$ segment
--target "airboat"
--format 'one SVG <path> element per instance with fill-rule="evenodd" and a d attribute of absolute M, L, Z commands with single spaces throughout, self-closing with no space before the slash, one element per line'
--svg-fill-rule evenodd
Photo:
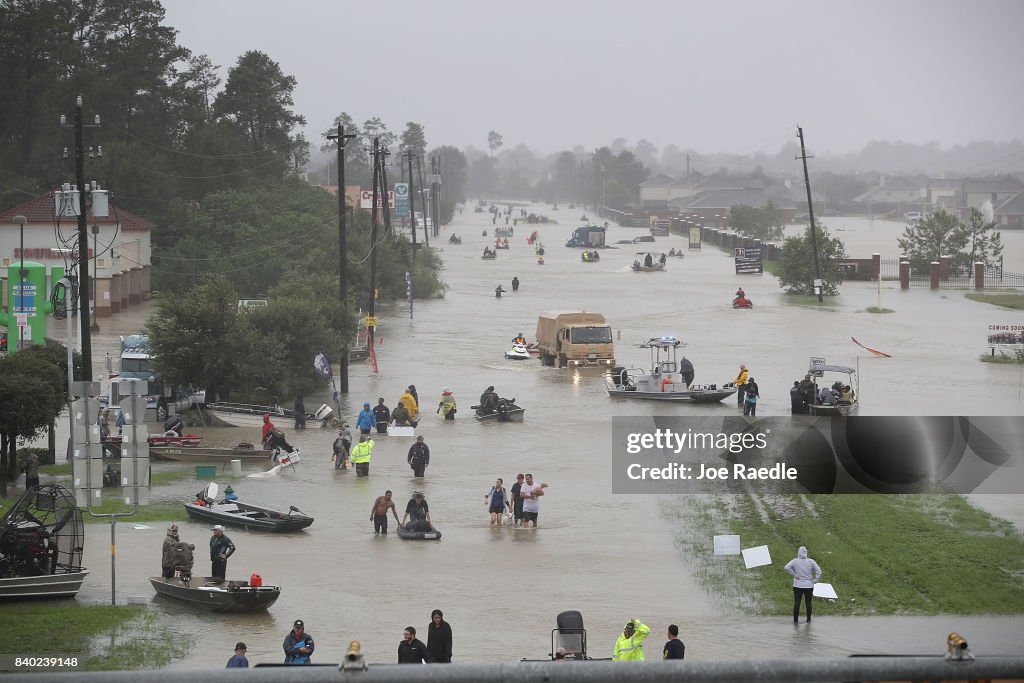
<path fill-rule="evenodd" d="M 59 485 L 41 485 L 28 490 L 12 507 L 0 522 L 0 599 L 19 599 L 73 597 L 79 591 L 88 571 L 81 566 L 85 535 L 82 514 L 72 493 Z"/>

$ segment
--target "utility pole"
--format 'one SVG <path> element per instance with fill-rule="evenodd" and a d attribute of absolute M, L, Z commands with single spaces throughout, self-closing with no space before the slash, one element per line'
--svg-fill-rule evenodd
<path fill-rule="evenodd" d="M 421 191 L 421 199 L 423 196 L 422 194 L 425 187 L 422 170 L 422 166 L 418 157 L 417 158 L 417 168 Z M 424 245 L 429 247 L 429 233 L 426 220 L 424 220 L 423 230 L 424 228 Z M 424 213 L 426 217 L 432 214 L 431 210 L 428 206 L 428 202 L 424 198 Z"/>
<path fill-rule="evenodd" d="M 348 295 L 347 272 L 347 233 L 346 229 L 347 207 L 345 188 L 345 147 L 348 140 L 356 138 L 356 134 L 345 134 L 343 125 L 339 123 L 337 127 L 337 132 L 333 135 L 327 135 L 328 139 L 335 140 L 337 145 L 338 181 L 339 241 L 339 266 L 340 300 L 343 324 L 347 324 L 347 301 Z M 349 364 L 348 335 L 345 334 L 345 345 L 339 367 L 339 391 L 343 394 L 348 394 Z"/>
<path fill-rule="evenodd" d="M 410 186 L 409 196 L 410 206 L 411 232 L 412 240 L 412 259 L 415 263 L 416 253 L 418 248 L 416 232 L 417 227 L 415 215 L 415 194 Z M 413 158 L 416 156 L 410 148 L 405 154 L 408 164 L 409 182 L 411 187 L 413 181 Z"/>
<path fill-rule="evenodd" d="M 379 139 L 375 137 L 372 144 L 373 167 L 371 223 L 369 281 L 369 298 L 367 322 L 367 341 L 372 354 L 374 346 L 376 285 L 376 257 L 378 226 L 378 210 L 377 206 L 381 165 Z"/>
<path fill-rule="evenodd" d="M 75 145 L 75 162 L 76 182 L 79 196 L 78 225 L 78 249 L 79 309 L 81 332 L 81 351 L 83 366 L 82 381 L 92 381 L 92 363 L 90 301 L 90 286 L 88 268 L 88 229 L 86 211 L 86 188 L 84 168 L 85 151 L 84 146 L 84 128 L 98 128 L 100 124 L 100 116 L 96 115 L 94 124 L 84 125 L 82 118 L 82 110 L 83 100 L 80 94 L 76 99 L 73 122 Z M 66 127 L 66 117 L 61 115 L 61 128 Z"/>
<path fill-rule="evenodd" d="M 814 219 L 813 204 L 807 164 L 808 155 L 806 153 L 802 128 L 798 126 L 798 136 L 800 140 L 801 148 L 801 154 L 798 158 L 802 159 L 809 213 L 812 247 L 815 269 L 816 278 L 814 286 L 816 291 L 819 303 L 823 303 L 823 285 L 818 254 L 815 224 Z"/>
<path fill-rule="evenodd" d="M 389 149 L 385 148 L 380 150 L 381 161 L 380 165 L 381 171 L 381 186 L 382 208 L 383 220 L 385 228 L 385 235 L 390 235 L 392 230 L 389 201 L 389 191 L 386 170 L 387 159 L 390 155 Z"/>
<path fill-rule="evenodd" d="M 434 216 L 433 221 L 433 233 L 435 237 L 439 235 L 440 223 L 440 203 L 441 199 L 440 194 L 440 157 L 434 157 L 432 167 L 434 170 L 432 176 L 432 204 Z"/>

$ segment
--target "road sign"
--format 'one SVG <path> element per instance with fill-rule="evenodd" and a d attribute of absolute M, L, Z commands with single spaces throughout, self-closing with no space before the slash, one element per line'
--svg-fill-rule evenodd
<path fill-rule="evenodd" d="M 15 283 L 13 287 L 15 296 L 14 313 L 36 313 L 35 298 L 37 289 L 35 284 L 26 282 Z"/>
<path fill-rule="evenodd" d="M 759 248 L 736 248 L 734 251 L 735 270 L 736 274 L 763 274 L 762 250 Z"/>
<path fill-rule="evenodd" d="M 366 327 L 375 327 L 379 324 L 379 320 L 377 316 L 366 316 Z"/>
<path fill-rule="evenodd" d="M 409 195 L 409 187 L 408 183 L 396 183 L 394 187 L 395 203 L 395 214 L 397 218 L 407 218 L 410 216 Z"/>

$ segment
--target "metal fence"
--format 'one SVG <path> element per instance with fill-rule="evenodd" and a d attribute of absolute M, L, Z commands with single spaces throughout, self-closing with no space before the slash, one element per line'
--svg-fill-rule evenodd
<path fill-rule="evenodd" d="M 1024 273 L 1007 272 L 1000 267 L 987 267 L 984 272 L 984 289 L 1024 289 Z M 939 279 L 939 289 L 953 289 L 974 290 L 975 284 L 974 267 L 953 267 L 945 278 Z M 896 258 L 881 258 L 879 265 L 882 281 L 898 281 L 900 273 L 900 260 Z M 930 264 L 923 267 L 910 267 L 910 287 L 931 287 Z"/>
<path fill-rule="evenodd" d="M 5 676 L 5 681 L 25 681 L 29 683 L 58 683 L 72 680 L 85 683 L 178 683 L 183 680 L 203 678 L 204 683 L 268 682 L 299 683 L 440 683 L 673 683 L 677 681 L 726 683 L 756 681 L 763 683 L 904 680 L 1019 680 L 1024 677 L 1024 657 L 980 657 L 975 660 L 947 661 L 942 657 L 908 657 L 873 656 L 867 657 L 748 660 L 724 661 L 698 660 L 633 662 L 588 661 L 576 662 L 525 662 L 504 664 L 370 665 L 367 669 L 341 670 L 337 665 L 261 667 L 243 670 L 233 669 L 178 671 L 86 672 L 81 673 L 23 672 Z"/>

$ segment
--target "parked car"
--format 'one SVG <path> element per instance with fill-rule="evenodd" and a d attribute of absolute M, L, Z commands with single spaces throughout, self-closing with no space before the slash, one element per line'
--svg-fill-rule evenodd
<path fill-rule="evenodd" d="M 906 222 L 912 223 L 917 222 L 923 220 L 924 216 L 919 212 L 906 212 L 903 217 Z"/>
<path fill-rule="evenodd" d="M 631 243 L 635 244 L 645 242 L 655 242 L 654 236 L 650 235 L 641 235 L 634 238 Z"/>

